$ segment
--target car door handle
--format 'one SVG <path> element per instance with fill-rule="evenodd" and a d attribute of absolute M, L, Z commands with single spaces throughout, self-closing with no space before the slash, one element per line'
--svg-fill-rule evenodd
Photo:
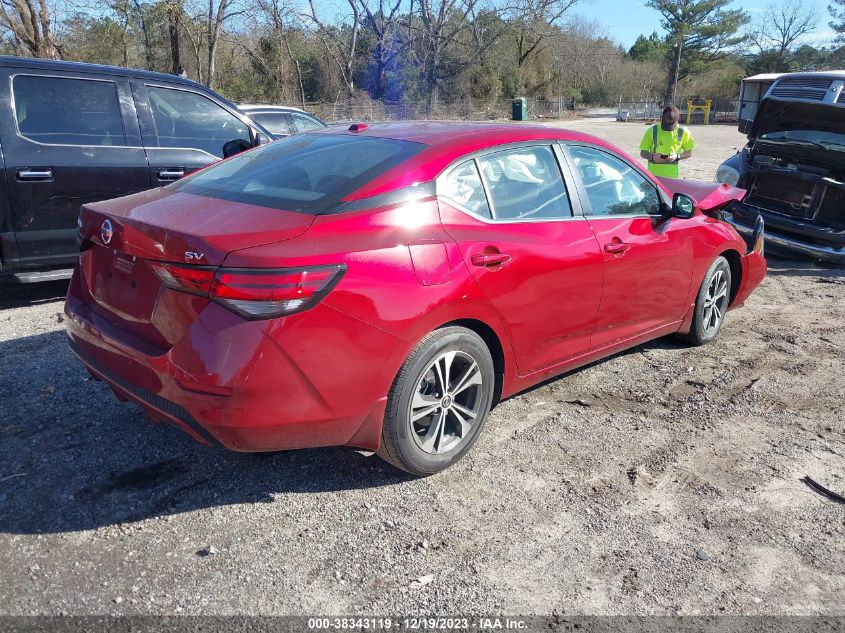
<path fill-rule="evenodd" d="M 49 181 L 53 180 L 53 173 L 51 168 L 23 168 L 17 170 L 17 179 L 20 181 Z"/>
<path fill-rule="evenodd" d="M 604 250 L 609 253 L 618 254 L 623 254 L 630 249 L 630 245 L 622 242 L 611 242 L 604 245 Z"/>
<path fill-rule="evenodd" d="M 181 178 L 185 175 L 185 168 L 165 168 L 157 170 L 159 180 L 177 180 Z"/>
<path fill-rule="evenodd" d="M 512 259 L 510 255 L 503 253 L 495 252 L 497 253 L 477 253 L 472 255 L 471 258 L 472 264 L 477 266 L 490 267 L 504 264 Z"/>

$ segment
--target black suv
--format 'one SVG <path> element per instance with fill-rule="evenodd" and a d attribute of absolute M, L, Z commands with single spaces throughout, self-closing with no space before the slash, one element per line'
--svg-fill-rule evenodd
<path fill-rule="evenodd" d="M 748 193 L 741 203 L 735 203 L 724 216 L 744 235 L 751 235 L 758 215 L 764 217 L 766 229 L 766 249 L 775 254 L 797 255 L 845 266 L 845 70 L 808 73 L 785 74 L 776 79 L 760 103 L 752 122 L 739 128 L 748 134 L 749 142 L 740 152 L 723 163 L 717 170 L 716 180 L 746 189 Z"/>
<path fill-rule="evenodd" d="M 82 204 L 121 196 L 166 184 L 235 152 L 267 141 L 271 136 L 228 101 L 202 85 L 177 76 L 109 66 L 0 56 L 0 146 L 6 177 L 0 181 L 0 271 L 25 282 L 68 277 L 77 254 L 76 239 L 78 213 Z"/>

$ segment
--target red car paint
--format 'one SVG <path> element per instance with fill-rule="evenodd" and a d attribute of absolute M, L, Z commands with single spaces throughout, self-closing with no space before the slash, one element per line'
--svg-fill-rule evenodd
<path fill-rule="evenodd" d="M 314 133 L 402 139 L 424 143 L 428 147 L 349 193 L 343 202 L 357 201 L 357 210 L 316 216 L 180 193 L 160 189 L 83 207 L 80 226 L 83 248 L 70 285 L 65 309 L 72 350 L 94 376 L 107 382 L 118 397 L 140 403 L 152 419 L 172 422 L 202 442 L 218 442 L 233 450 L 258 451 L 337 445 L 377 449 L 388 392 L 403 362 L 420 339 L 434 329 L 456 321 L 479 332 L 490 343 L 501 366 L 501 397 L 507 397 L 555 375 L 667 333 L 689 331 L 696 293 L 711 262 L 722 253 L 738 272 L 731 307 L 741 304 L 766 275 L 765 259 L 749 248 L 730 225 L 697 210 L 692 218 L 590 217 L 569 221 L 491 223 L 472 216 L 430 193 L 409 201 L 384 200 L 384 194 L 430 182 L 462 156 L 499 145 L 532 141 L 585 143 L 611 151 L 636 166 L 631 158 L 598 138 L 565 130 L 518 124 L 373 124 L 347 133 L 330 128 Z M 346 273 L 315 306 L 285 317 L 249 320 L 207 297 L 167 288 L 153 271 L 157 261 L 184 264 L 190 252 L 192 263 L 235 270 L 343 265 Z M 677 191 L 690 194 L 710 212 L 744 193 L 714 184 L 654 179 L 643 171 L 669 199 Z M 106 218 L 113 224 L 113 238 L 105 245 L 99 232 Z"/>

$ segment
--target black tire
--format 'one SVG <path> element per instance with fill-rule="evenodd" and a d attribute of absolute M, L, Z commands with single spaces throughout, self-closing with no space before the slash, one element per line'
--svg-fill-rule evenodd
<path fill-rule="evenodd" d="M 426 476 L 442 471 L 458 461 L 470 450 L 480 434 L 492 404 L 495 381 L 495 369 L 490 352 L 484 341 L 474 332 L 463 327 L 449 326 L 432 332 L 425 336 L 413 350 L 401 368 L 390 390 L 383 426 L 381 444 L 377 453 L 382 459 L 415 476 Z M 442 394 L 441 377 L 448 363 L 449 377 L 442 379 L 449 387 Z M 467 411 L 475 413 L 471 420 Z M 462 418 L 470 424 L 461 423 Z"/>
<path fill-rule="evenodd" d="M 717 336 L 724 322 L 725 314 L 730 303 L 732 283 L 730 265 L 724 257 L 720 256 L 713 262 L 705 275 L 697 295 L 691 327 L 689 333 L 680 335 L 681 339 L 689 344 L 698 346 L 708 343 Z M 715 307 L 715 312 L 711 309 L 711 305 Z M 714 302 L 714 295 L 719 295 Z"/>

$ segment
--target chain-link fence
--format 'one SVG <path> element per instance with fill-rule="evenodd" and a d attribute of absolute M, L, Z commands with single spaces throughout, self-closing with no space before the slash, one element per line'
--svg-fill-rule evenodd
<path fill-rule="evenodd" d="M 649 101 L 628 102 L 620 101 L 617 107 L 617 121 L 654 121 L 659 120 L 663 107 L 657 99 Z M 737 122 L 739 100 L 713 99 L 709 114 L 709 123 L 726 122 Z M 681 121 L 686 122 L 688 102 L 698 104 L 704 102 L 698 98 L 680 98 L 676 104 L 681 112 Z M 693 111 L 690 123 L 703 123 L 703 113 L 699 111 Z"/>
<path fill-rule="evenodd" d="M 305 109 L 326 121 L 384 121 L 407 120 L 505 120 L 511 119 L 512 109 L 512 99 L 489 100 L 473 99 L 466 99 L 461 101 L 441 102 L 434 106 L 427 101 L 412 101 L 394 102 L 373 100 L 329 103 L 323 102 L 306 104 Z M 527 98 L 527 113 L 529 119 L 556 119 L 571 116 L 574 105 L 565 97 L 547 99 L 546 98 Z"/>

